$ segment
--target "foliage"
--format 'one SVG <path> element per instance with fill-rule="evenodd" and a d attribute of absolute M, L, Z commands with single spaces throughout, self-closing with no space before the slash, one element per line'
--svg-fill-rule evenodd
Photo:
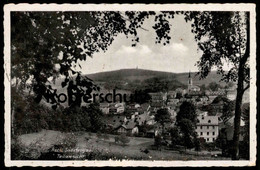
<path fill-rule="evenodd" d="M 250 152 L 249 149 L 250 146 L 249 141 L 249 134 L 250 124 L 249 120 L 250 114 L 249 115 L 250 111 L 250 107 L 249 104 L 244 104 L 243 107 L 242 118 L 245 123 L 243 131 L 242 130 L 243 139 L 240 145 L 240 153 L 241 157 L 246 158 L 244 159 L 249 159 Z"/>
<path fill-rule="evenodd" d="M 138 127 L 139 131 L 139 133 L 141 133 L 145 134 L 150 130 L 154 128 L 154 127 L 155 126 L 151 125 L 145 123 L 143 124 Z"/>
<path fill-rule="evenodd" d="M 220 102 L 227 103 L 231 101 L 226 97 L 222 95 L 220 95 L 215 98 L 214 99 L 212 102 L 213 104 L 217 104 L 222 103 Z"/>
<path fill-rule="evenodd" d="M 195 40 L 197 41 L 199 49 L 203 51 L 203 55 L 197 63 L 199 70 L 200 77 L 205 79 L 213 67 L 217 69 L 217 73 L 222 74 L 222 80 L 229 82 L 229 81 L 237 83 L 237 91 L 235 111 L 234 130 L 233 141 L 234 143 L 232 147 L 233 149 L 232 159 L 236 160 L 239 159 L 239 135 L 240 131 L 241 109 L 243 95 L 245 91 L 249 88 L 249 83 L 250 79 L 249 74 L 250 70 L 249 66 L 250 42 L 250 37 L 249 12 L 187 12 L 186 15 L 186 19 L 193 22 L 192 26 L 192 30 L 195 34 Z M 230 67 L 228 71 L 224 71 L 224 61 L 230 63 Z"/>
<path fill-rule="evenodd" d="M 18 103 L 12 106 L 17 114 L 14 115 L 15 118 L 13 123 L 14 129 L 14 134 L 17 135 L 28 133 L 38 132 L 43 129 L 52 130 L 56 130 L 64 132 L 90 131 L 96 132 L 97 131 L 102 130 L 103 125 L 102 120 L 103 115 L 97 106 L 91 105 L 88 107 L 80 107 L 66 108 L 58 107 L 55 111 L 47 106 L 42 104 L 35 103 L 33 97 L 29 95 L 24 94 L 20 94 L 16 93 L 14 100 L 12 102 Z"/>
<path fill-rule="evenodd" d="M 182 142 L 185 147 L 189 148 L 193 148 L 194 146 L 194 139 L 196 138 L 196 134 L 194 124 L 194 123 L 190 121 L 192 120 L 187 119 L 183 118 L 185 119 L 181 119 L 181 120 L 178 124 L 178 128 L 179 126 L 180 130 L 182 137 Z"/>
<path fill-rule="evenodd" d="M 211 82 L 208 86 L 208 88 L 212 90 L 212 91 L 216 91 L 220 88 L 222 87 L 217 83 L 215 82 Z"/>
<path fill-rule="evenodd" d="M 180 107 L 179 111 L 176 117 L 176 120 L 177 126 L 179 122 L 183 119 L 187 119 L 191 121 L 195 126 L 197 117 L 196 113 L 196 109 L 195 105 L 189 102 L 185 101 L 180 105 Z"/>
<path fill-rule="evenodd" d="M 167 108 L 163 108 L 156 111 L 158 112 L 155 114 L 155 121 L 156 121 L 163 125 L 165 123 L 170 121 L 170 114 Z"/>
<path fill-rule="evenodd" d="M 176 145 L 180 145 L 181 142 L 181 138 L 179 128 L 175 127 L 170 130 L 171 138 L 172 146 L 175 147 Z"/>
<path fill-rule="evenodd" d="M 89 116 L 91 124 L 91 130 L 92 132 L 96 132 L 102 130 L 103 130 L 104 124 L 102 120 L 103 116 L 103 112 L 99 109 L 99 105 L 95 103 L 91 103 L 87 109 L 86 110 Z"/>
<path fill-rule="evenodd" d="M 180 87 L 181 87 L 185 86 L 174 77 L 169 77 L 157 76 L 159 77 L 154 77 L 147 79 L 142 82 L 141 87 L 148 90 L 150 92 L 164 92 L 174 90 Z"/>
<path fill-rule="evenodd" d="M 220 95 L 216 97 L 212 102 L 212 104 L 218 104 L 222 105 L 222 111 L 221 118 L 224 122 L 225 124 L 226 122 L 226 121 L 230 119 L 234 114 L 235 108 L 235 101 L 230 101 L 226 96 Z M 213 108 L 210 104 L 208 107 L 204 108 L 205 109 L 209 112 L 209 114 L 215 115 L 216 114 L 216 110 L 214 110 L 214 106 Z"/>
<path fill-rule="evenodd" d="M 223 112 L 221 116 L 221 119 L 225 122 L 231 118 L 234 114 L 235 106 L 235 102 L 233 101 L 228 101 L 230 102 L 225 102 L 223 106 Z"/>
<path fill-rule="evenodd" d="M 133 34 L 133 47 L 139 40 L 136 29 L 140 28 L 145 18 L 156 14 L 153 12 L 134 12 L 128 11 L 124 13 L 117 11 L 112 11 L 102 12 L 98 11 L 88 12 L 64 12 L 58 11 L 56 12 L 15 12 L 11 13 L 11 37 L 12 73 L 11 75 L 17 87 L 18 84 L 23 89 L 27 86 L 35 93 L 37 102 L 39 102 L 44 98 L 53 105 L 53 109 L 57 108 L 58 101 L 55 100 L 56 92 L 49 83 L 50 78 L 54 80 L 61 75 L 65 76 L 64 80 L 61 84 L 62 86 L 76 90 L 77 92 L 76 100 L 69 103 L 73 106 L 80 106 L 81 101 L 80 97 L 84 94 L 89 94 L 94 90 L 98 90 L 97 86 L 93 84 L 92 80 L 82 76 L 80 72 L 75 69 L 80 66 L 77 61 L 83 61 L 92 56 L 95 52 L 106 51 L 113 41 L 115 36 L 123 32 L 127 37 Z M 72 76 L 77 76 L 76 83 Z"/>
<path fill-rule="evenodd" d="M 181 99 L 183 97 L 182 93 L 178 92 L 176 94 L 176 99 Z"/>
<path fill-rule="evenodd" d="M 90 79 L 81 76 L 80 72 L 74 70 L 76 66 L 81 67 L 76 62 L 84 60 L 88 57 L 101 50 L 105 51 L 119 33 L 123 33 L 128 37 L 133 37 L 133 47 L 139 40 L 137 29 L 142 28 L 143 21 L 150 16 L 154 16 L 154 24 L 153 28 L 156 34 L 156 39 L 155 43 L 161 43 L 164 45 L 170 43 L 170 25 L 169 20 L 173 19 L 175 14 L 184 14 L 186 21 L 191 21 L 192 31 L 194 34 L 199 48 L 203 53 L 197 64 L 201 78 L 205 78 L 210 72 L 213 67 L 217 68 L 217 72 L 222 75 L 223 80 L 237 82 L 237 92 L 234 129 L 234 159 L 238 159 L 238 144 L 239 139 L 242 98 L 245 90 L 249 88 L 249 64 L 248 60 L 250 51 L 249 46 L 249 32 L 250 28 L 249 21 L 249 12 L 242 12 L 190 11 L 181 12 L 175 11 L 152 12 L 142 11 L 128 11 L 124 12 L 116 11 L 110 11 L 102 12 L 97 11 L 93 12 L 11 12 L 11 37 L 12 73 L 11 75 L 16 85 L 20 85 L 23 89 L 28 85 L 36 95 L 36 101 L 39 102 L 44 98 L 53 105 L 53 109 L 57 108 L 57 101 L 55 100 L 56 92 L 48 83 L 49 79 L 62 75 L 66 77 L 61 86 L 76 90 L 78 94 L 75 101 L 71 101 L 71 106 L 80 106 L 82 94 L 89 94 L 94 90 L 99 90 Z M 224 71 L 223 65 L 224 61 L 231 63 L 231 67 L 228 71 Z M 78 75 L 75 84 L 70 75 Z M 167 82 L 163 84 L 167 90 Z"/>
<path fill-rule="evenodd" d="M 207 90 L 207 88 L 205 84 L 202 84 L 200 87 L 200 89 L 202 92 L 206 92 L 204 91 Z"/>
<path fill-rule="evenodd" d="M 222 152 L 222 156 L 226 156 L 227 154 L 227 146 L 228 148 L 227 141 L 227 137 L 225 133 L 225 129 L 221 129 L 221 130 L 215 142 L 216 146 L 216 147 L 221 148 Z"/>
<path fill-rule="evenodd" d="M 197 136 L 194 138 L 194 143 L 195 151 L 200 151 L 201 149 L 201 144 L 202 146 L 201 141 Z"/>
<path fill-rule="evenodd" d="M 163 108 L 158 110 L 156 111 L 158 112 L 156 112 L 154 120 L 162 125 L 162 134 L 164 134 L 164 126 L 166 122 L 170 122 L 171 121 L 170 116 L 169 110 L 167 108 Z"/>
<path fill-rule="evenodd" d="M 191 104 L 193 103 L 187 102 L 186 101 L 181 104 L 179 112 L 177 113 L 176 122 L 177 126 L 179 130 L 179 134 L 181 135 L 181 142 L 185 147 L 190 148 L 194 147 L 194 142 L 198 141 L 196 140 L 197 136 L 195 130 L 197 120 L 196 109 L 195 105 Z M 197 142 L 196 144 L 198 144 Z"/>
<path fill-rule="evenodd" d="M 124 145 L 125 145 L 130 142 L 130 138 L 125 135 L 126 134 L 122 134 L 118 136 L 118 141 L 122 143 Z"/>
<path fill-rule="evenodd" d="M 144 90 L 140 89 L 142 90 L 136 90 L 134 94 L 133 93 L 135 100 L 134 102 L 141 104 L 149 102 L 149 101 L 151 98 L 151 97 L 148 93 L 150 92 L 146 89 Z M 136 93 L 136 97 L 135 95 Z"/>
<path fill-rule="evenodd" d="M 23 158 L 22 152 L 21 151 L 22 149 L 21 142 L 18 137 L 19 136 L 16 135 L 12 136 L 11 143 L 11 160 L 22 160 Z"/>

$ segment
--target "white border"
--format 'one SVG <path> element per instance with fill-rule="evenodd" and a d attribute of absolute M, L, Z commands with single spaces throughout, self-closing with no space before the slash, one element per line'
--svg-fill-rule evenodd
<path fill-rule="evenodd" d="M 14 166 L 58 166 L 62 167 L 69 166 L 73 166 L 77 167 L 82 166 L 98 166 L 96 167 L 105 166 L 127 166 L 166 167 L 174 167 L 187 166 L 191 167 L 228 166 L 255 166 L 256 164 L 256 110 L 256 21 L 255 4 L 150 4 L 148 5 L 142 4 L 71 4 L 8 4 L 4 6 L 4 68 L 5 72 L 4 74 L 5 96 L 5 166 L 9 167 Z M 237 161 L 227 161 L 223 160 L 207 161 L 129 161 L 125 160 L 121 161 L 47 161 L 12 161 L 10 157 L 11 127 L 10 111 L 11 106 L 10 95 L 11 94 L 10 87 L 10 36 L 10 12 L 13 11 L 115 11 L 137 11 L 141 10 L 146 11 L 217 11 L 250 11 L 250 79 L 251 77 L 250 86 L 250 161 L 245 161 L 241 160 Z"/>

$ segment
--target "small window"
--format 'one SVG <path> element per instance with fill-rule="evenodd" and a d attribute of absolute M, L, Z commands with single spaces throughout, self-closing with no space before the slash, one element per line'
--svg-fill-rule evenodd
<path fill-rule="evenodd" d="M 213 135 L 215 135 L 215 132 L 212 132 Z"/>
<path fill-rule="evenodd" d="M 207 141 L 209 141 L 209 138 L 207 138 Z"/>
<path fill-rule="evenodd" d="M 209 132 L 207 132 L 207 135 L 209 135 Z"/>
<path fill-rule="evenodd" d="M 209 129 L 209 126 L 207 126 L 207 129 Z"/>
<path fill-rule="evenodd" d="M 200 126 L 200 130 L 201 129 L 204 127 Z"/>
<path fill-rule="evenodd" d="M 215 129 L 215 126 L 212 126 L 213 129 Z"/>
<path fill-rule="evenodd" d="M 211 120 L 208 120 L 208 123 L 211 123 Z"/>
<path fill-rule="evenodd" d="M 203 121 L 204 120 L 204 116 L 202 116 Z"/>
<path fill-rule="evenodd" d="M 203 132 L 200 132 L 200 135 L 203 135 Z"/>
<path fill-rule="evenodd" d="M 215 138 L 212 138 L 213 141 L 215 141 Z"/>

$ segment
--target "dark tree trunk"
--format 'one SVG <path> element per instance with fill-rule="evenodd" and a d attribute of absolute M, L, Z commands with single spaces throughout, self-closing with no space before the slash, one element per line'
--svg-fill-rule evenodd
<path fill-rule="evenodd" d="M 248 88 L 244 88 L 244 84 L 245 76 L 246 76 L 244 71 L 246 62 L 249 57 L 250 52 L 250 37 L 249 30 L 250 32 L 249 18 L 249 14 L 247 11 L 246 15 L 247 23 L 247 36 L 246 49 L 245 54 L 241 57 L 238 70 L 238 74 L 237 93 L 236 100 L 235 113 L 234 126 L 233 143 L 233 147 L 232 160 L 238 160 L 239 158 L 239 139 L 240 129 L 241 111 L 242 102 L 244 91 Z"/>
<path fill-rule="evenodd" d="M 233 143 L 233 152 L 232 159 L 234 160 L 238 160 L 239 158 L 239 143 L 240 125 L 241 113 L 241 109 L 243 94 L 243 82 L 242 77 L 239 76 L 237 91 L 236 104 L 235 113 L 234 126 Z"/>

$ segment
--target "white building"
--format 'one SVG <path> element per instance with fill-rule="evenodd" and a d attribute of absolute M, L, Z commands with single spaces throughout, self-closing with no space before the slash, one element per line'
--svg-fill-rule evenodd
<path fill-rule="evenodd" d="M 196 133 L 197 132 L 199 138 L 204 138 L 207 143 L 212 142 L 213 142 L 217 139 L 219 132 L 219 127 L 218 116 L 205 116 L 202 114 L 197 117 Z"/>

